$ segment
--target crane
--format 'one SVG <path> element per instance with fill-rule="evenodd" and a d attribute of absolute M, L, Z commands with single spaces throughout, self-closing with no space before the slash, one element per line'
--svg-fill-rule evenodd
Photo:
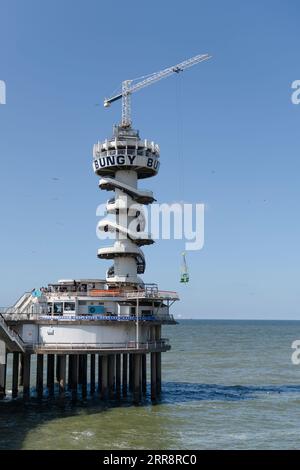
<path fill-rule="evenodd" d="M 131 126 L 131 94 L 164 78 L 166 78 L 175 73 L 177 74 L 194 65 L 195 65 L 212 57 L 207 54 L 200 54 L 202 55 L 197 55 L 178 64 L 167 68 L 161 71 L 153 73 L 143 77 L 141 81 L 134 83 L 138 79 L 130 80 L 126 80 L 122 82 L 122 91 L 121 93 L 104 100 L 104 107 L 109 107 L 114 102 L 122 98 L 122 120 L 121 125 L 123 128 L 127 128 Z"/>

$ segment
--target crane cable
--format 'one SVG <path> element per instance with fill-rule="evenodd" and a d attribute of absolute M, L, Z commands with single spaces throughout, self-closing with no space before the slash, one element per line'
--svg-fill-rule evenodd
<path fill-rule="evenodd" d="M 184 200 L 184 167 L 182 147 L 183 133 L 182 107 L 182 81 L 181 74 L 178 74 L 176 78 L 176 100 L 177 132 L 177 157 L 178 163 L 177 161 L 178 169 L 178 189 L 179 193 L 178 198 L 179 203 L 182 204 Z"/>
<path fill-rule="evenodd" d="M 177 126 L 177 151 L 178 181 L 178 185 L 179 195 L 178 200 L 183 209 L 184 202 L 185 178 L 185 172 L 183 154 L 183 117 L 182 94 L 182 89 L 181 74 L 178 75 L 176 82 L 176 104 Z M 180 283 L 189 283 L 189 275 L 188 268 L 186 260 L 186 254 L 183 250 L 182 255 L 181 270 Z"/>

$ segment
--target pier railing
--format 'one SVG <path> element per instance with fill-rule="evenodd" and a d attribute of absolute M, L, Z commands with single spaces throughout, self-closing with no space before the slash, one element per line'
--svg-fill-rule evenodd
<path fill-rule="evenodd" d="M 134 291 L 130 292 L 127 292 L 126 295 L 127 299 L 132 299 L 151 298 L 156 299 L 175 300 L 179 300 L 179 296 L 177 292 L 167 291 L 150 292 L 144 291 Z"/>
<path fill-rule="evenodd" d="M 86 352 L 91 351 L 132 351 L 137 350 L 141 351 L 148 352 L 166 349 L 170 349 L 169 339 L 163 338 L 159 340 L 155 340 L 144 342 L 140 342 L 132 341 L 121 343 L 30 343 L 26 344 L 26 349 L 30 350 L 39 351 L 73 351 L 79 353 L 82 351 Z"/>
<path fill-rule="evenodd" d="M 93 289 L 86 292 L 46 292 L 47 297 L 43 298 L 44 303 L 51 299 L 52 296 L 63 301 L 71 296 L 79 296 L 84 295 L 93 297 L 110 298 L 119 299 L 124 301 L 129 300 L 148 299 L 164 301 L 164 300 L 173 301 L 179 300 L 179 296 L 177 292 L 173 291 L 162 291 L 157 289 L 157 287 L 146 287 L 142 290 L 138 290 L 126 291 L 110 289 Z M 48 313 L 47 308 L 38 303 L 37 304 L 31 305 L 24 309 L 24 307 L 0 307 L 0 314 L 8 318 L 19 320 L 21 314 L 24 321 L 28 316 L 28 320 L 37 319 L 39 315 L 47 315 Z M 35 308 L 35 312 L 31 311 L 33 306 Z M 15 318 L 11 317 L 15 316 Z"/>
<path fill-rule="evenodd" d="M 168 300 L 179 300 L 179 296 L 177 292 L 173 291 L 164 291 L 155 289 L 151 289 L 147 288 L 147 289 L 137 291 L 137 290 L 128 291 L 110 290 L 104 290 L 94 289 L 89 291 L 88 295 L 95 297 L 112 297 L 132 299 L 143 298 L 148 298 Z"/>
<path fill-rule="evenodd" d="M 70 298 L 74 296 L 79 297 L 87 297 L 118 298 L 132 299 L 141 298 L 147 298 L 171 300 L 179 300 L 179 296 L 177 292 L 171 291 L 164 291 L 155 289 L 151 289 L 147 288 L 147 289 L 136 291 L 138 290 L 127 291 L 111 289 L 93 289 L 86 291 L 48 291 L 44 293 L 48 297 L 54 297 L 60 299 Z M 0 308 L 0 312 L 5 313 L 4 308 Z M 46 297 L 44 301 L 47 301 Z"/>
<path fill-rule="evenodd" d="M 24 343 L 22 339 L 19 335 L 19 334 L 12 330 L 7 324 L 2 314 L 0 312 L 0 337 L 4 337 L 4 339 L 13 344 L 13 348 L 15 346 L 19 350 L 23 352 L 24 352 Z"/>
<path fill-rule="evenodd" d="M 49 315 L 47 311 L 43 311 L 40 313 L 25 312 L 14 309 L 11 310 L 7 309 L 5 313 L 0 314 L 6 321 L 41 321 L 43 320 L 51 322 L 60 322 L 89 321 L 93 322 L 98 321 L 112 321 L 116 322 L 129 321 L 136 321 L 137 319 L 135 315 L 112 315 L 98 314 L 94 315 L 90 314 L 75 315 L 71 316 L 63 315 Z M 166 313 L 158 313 L 154 315 L 139 315 L 139 321 L 174 321 L 173 315 Z"/>

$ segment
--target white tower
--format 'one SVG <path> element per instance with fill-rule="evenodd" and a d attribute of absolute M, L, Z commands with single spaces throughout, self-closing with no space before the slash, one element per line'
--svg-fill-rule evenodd
<path fill-rule="evenodd" d="M 113 259 L 114 263 L 108 270 L 106 277 L 108 283 L 113 284 L 125 283 L 138 285 L 144 283 L 138 275 L 145 272 L 145 258 L 141 246 L 154 243 L 150 234 L 145 232 L 145 219 L 143 209 L 143 205 L 151 204 L 155 200 L 152 192 L 138 189 L 138 180 L 156 175 L 159 168 L 159 149 L 158 145 L 147 140 L 141 140 L 137 131 L 128 126 L 115 126 L 113 138 L 95 144 L 93 151 L 93 165 L 95 173 L 100 177 L 99 188 L 115 192 L 115 196 L 107 201 L 106 208 L 109 215 L 114 214 L 114 218 L 103 219 L 98 226 L 99 230 L 112 232 L 116 233 L 116 240 L 113 246 L 100 248 L 98 252 L 98 257 L 104 259 Z"/>
<path fill-rule="evenodd" d="M 160 80 L 181 72 L 190 67 L 210 58 L 209 54 L 200 54 L 168 68 L 144 77 L 141 81 L 129 80 L 122 81 L 122 92 L 104 101 L 104 106 L 108 107 L 115 101 L 122 100 L 122 118 L 121 125 L 114 128 L 114 134 L 112 138 L 94 146 L 93 154 L 94 160 L 93 164 L 95 173 L 100 177 L 99 188 L 115 192 L 115 197 L 107 202 L 107 213 L 116 215 L 114 220 L 106 219 L 101 221 L 98 227 L 100 230 L 116 232 L 116 241 L 112 247 L 98 249 L 98 258 L 113 259 L 114 263 L 107 272 L 106 278 L 108 283 L 138 284 L 144 284 L 137 274 L 143 274 L 145 270 L 145 259 L 140 246 L 153 243 L 152 236 L 144 232 L 145 226 L 145 219 L 142 204 L 150 204 L 155 201 L 152 192 L 138 189 L 138 180 L 156 175 L 159 168 L 159 147 L 155 143 L 140 139 L 138 131 L 132 129 L 131 112 L 131 94 L 155 83 Z"/>

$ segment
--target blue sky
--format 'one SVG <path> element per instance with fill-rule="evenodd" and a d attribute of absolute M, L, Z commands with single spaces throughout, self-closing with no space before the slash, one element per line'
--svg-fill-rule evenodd
<path fill-rule="evenodd" d="M 133 95 L 133 119 L 142 136 L 157 141 L 161 148 L 161 167 L 158 177 L 143 181 L 141 186 L 153 190 L 159 202 L 185 201 L 206 203 L 204 250 L 188 254 L 191 282 L 183 286 L 179 283 L 182 241 L 162 241 L 144 249 L 147 259 L 146 282 L 158 282 L 161 288 L 179 291 L 182 299 L 173 310 L 182 317 L 217 318 L 299 319 L 299 241 L 300 237 L 299 204 L 299 135 L 300 107 L 291 103 L 291 82 L 300 78 L 299 61 L 299 5 L 297 1 L 198 1 L 104 2 L 89 0 L 70 1 L 2 0 L 0 4 L 0 80 L 5 80 L 7 87 L 7 104 L 0 106 L 0 147 L 1 169 L 0 202 L 0 305 L 7 306 L 25 291 L 62 278 L 103 277 L 108 264 L 95 258 L 101 243 L 96 237 L 96 206 L 107 199 L 108 194 L 99 191 L 92 167 L 92 144 L 111 135 L 112 125 L 120 120 L 120 107 L 117 103 L 108 111 L 98 106 L 122 81 L 162 69 L 199 53 L 211 53 L 213 59 Z"/>

